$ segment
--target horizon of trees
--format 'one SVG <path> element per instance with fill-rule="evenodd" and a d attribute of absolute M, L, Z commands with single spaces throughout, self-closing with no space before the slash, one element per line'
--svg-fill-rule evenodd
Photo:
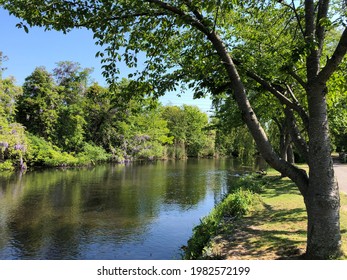
<path fill-rule="evenodd" d="M 135 160 L 182 159 L 189 157 L 211 157 L 222 155 L 238 154 L 237 149 L 244 149 L 240 143 L 225 148 L 220 140 L 216 148 L 216 121 L 211 119 L 196 106 L 185 105 L 179 106 L 164 106 L 152 98 L 132 96 L 127 86 L 133 81 L 123 79 L 113 91 L 96 83 L 89 83 L 91 73 L 91 69 L 82 67 L 77 63 L 67 61 L 57 63 L 57 67 L 49 73 L 44 66 L 36 67 L 21 86 L 17 86 L 13 77 L 0 79 L 0 126 L 0 166 L 2 170 L 24 169 L 31 166 L 53 166 L 82 165 L 105 161 L 126 162 Z M 230 134 L 230 139 L 235 138 L 235 134 Z M 2 61 L 6 58 L 1 54 Z"/>
<path fill-rule="evenodd" d="M 251 158 L 258 154 L 254 141 L 242 121 L 238 108 L 233 105 L 231 99 L 214 100 L 215 112 L 210 118 L 196 106 L 184 105 L 180 106 L 172 105 L 165 106 L 148 97 L 135 98 L 128 93 L 131 80 L 123 79 L 119 84 L 117 89 L 112 91 L 94 82 L 90 84 L 92 69 L 82 68 L 79 63 L 65 61 L 57 63 L 57 67 L 50 73 L 43 66 L 37 67 L 25 80 L 23 86 L 17 86 L 14 77 L 0 78 L 1 108 L 0 112 L 2 127 L 0 143 L 0 159 L 3 169 L 25 166 L 27 161 L 31 165 L 57 166 L 89 164 L 93 162 L 111 160 L 118 162 L 130 161 L 140 159 L 150 160 L 172 158 L 231 156 L 243 158 Z M 345 152 L 347 145 L 347 111 L 345 97 L 347 92 L 346 77 L 339 74 L 332 83 L 335 92 L 328 101 L 331 118 L 330 124 L 333 138 L 332 147 L 336 152 Z M 292 162 L 305 162 L 293 145 L 289 132 L 286 128 L 286 118 L 279 114 L 280 110 L 274 105 L 273 109 L 259 114 L 267 120 L 267 130 L 279 153 Z M 6 68 L 2 67 L 7 58 L 1 53 L 1 75 Z M 265 107 L 260 103 L 259 110 Z M 74 157 L 77 154 L 81 155 L 79 159 Z M 17 132 L 14 136 L 9 130 Z M 94 161 L 87 154 L 93 155 Z M 266 102 L 272 102 L 270 97 Z"/>

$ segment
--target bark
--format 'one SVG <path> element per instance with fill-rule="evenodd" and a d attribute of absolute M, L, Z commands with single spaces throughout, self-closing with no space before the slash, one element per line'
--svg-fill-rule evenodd
<path fill-rule="evenodd" d="M 292 146 L 292 144 L 289 144 L 287 150 L 287 161 L 292 164 L 296 163 L 295 162 L 295 157 L 294 152 Z"/>
<path fill-rule="evenodd" d="M 340 202 L 338 185 L 334 176 L 333 164 L 331 156 L 327 110 L 325 95 L 325 89 L 313 87 L 308 92 L 308 97 L 310 119 L 309 136 L 310 141 L 309 146 L 309 186 L 306 194 L 304 198 L 308 216 L 307 243 L 306 256 L 311 259 L 321 259 L 334 258 L 340 255 L 341 251 L 341 242 L 339 218 Z"/>
<path fill-rule="evenodd" d="M 329 0 L 320 0 L 318 4 L 318 10 L 316 22 L 314 18 L 315 13 L 313 0 L 305 0 L 306 40 L 310 47 L 310 52 L 306 60 L 307 82 L 307 86 L 306 91 L 308 99 L 309 117 L 309 127 L 308 131 L 309 143 L 308 161 L 309 169 L 309 185 L 304 198 L 308 216 L 307 239 L 307 243 L 306 254 L 308 259 L 325 259 L 338 257 L 341 253 L 340 217 L 339 216 L 340 201 L 338 185 L 334 176 L 333 165 L 331 155 L 326 99 L 327 90 L 326 86 L 326 82 L 339 64 L 346 52 L 346 32 L 343 33 L 332 58 L 328 61 L 322 71 L 320 71 L 320 57 L 322 52 L 324 40 L 324 27 L 320 22 L 326 16 L 329 4 Z"/>
<path fill-rule="evenodd" d="M 286 118 L 281 121 L 276 118 L 274 120 L 278 127 L 280 135 L 280 148 L 279 146 L 280 154 L 281 158 L 291 164 L 295 164 L 294 153 L 292 147 L 292 139 L 289 132 L 288 124 L 287 119 L 287 115 Z M 282 174 L 283 178 L 284 174 Z"/>
<path fill-rule="evenodd" d="M 297 150 L 300 154 L 305 160 L 307 162 L 309 161 L 309 157 L 308 153 L 309 149 L 308 145 L 304 138 L 300 132 L 298 126 L 297 126 L 295 117 L 292 110 L 289 108 L 285 108 L 284 110 L 286 117 L 287 126 L 293 142 Z"/>

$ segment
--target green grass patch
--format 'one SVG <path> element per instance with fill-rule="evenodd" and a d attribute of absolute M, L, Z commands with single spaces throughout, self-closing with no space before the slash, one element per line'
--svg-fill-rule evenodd
<path fill-rule="evenodd" d="M 207 218 L 203 219 L 201 225 L 196 227 L 185 251 L 189 253 L 190 259 L 206 258 L 237 259 L 300 259 L 305 252 L 307 236 L 307 216 L 303 198 L 294 183 L 287 178 L 282 178 L 278 172 L 271 169 L 266 177 L 248 176 L 241 178 L 232 188 L 232 193 L 240 189 L 251 193 L 252 198 L 247 201 L 246 211 L 231 219 L 226 218 L 228 212 L 221 206 L 217 205 Z M 341 205 L 340 217 L 342 240 L 342 250 L 346 255 L 347 249 L 347 194 L 341 193 Z M 236 203 L 235 200 L 230 200 L 230 204 Z M 213 224 L 210 220 L 217 221 Z M 221 219 L 213 219 L 214 216 Z"/>
<path fill-rule="evenodd" d="M 254 188 L 252 176 L 247 176 L 247 179 L 241 178 L 237 184 L 232 188 L 231 193 L 226 196 L 210 213 L 210 214 L 202 219 L 200 224 L 193 229 L 193 235 L 188 242 L 188 246 L 184 250 L 183 259 L 197 259 L 210 258 L 205 254 L 211 238 L 221 231 L 225 220 L 232 221 L 236 221 L 253 210 L 256 204 L 260 202 L 258 195 L 256 195 L 252 189 Z M 219 257 L 212 256 L 212 258 L 217 258 Z"/>
<path fill-rule="evenodd" d="M 341 227 L 342 245 L 342 250 L 344 253 L 344 259 L 347 259 L 347 194 L 343 193 L 341 193 L 340 200 L 341 198 L 341 203 L 340 220 Z"/>

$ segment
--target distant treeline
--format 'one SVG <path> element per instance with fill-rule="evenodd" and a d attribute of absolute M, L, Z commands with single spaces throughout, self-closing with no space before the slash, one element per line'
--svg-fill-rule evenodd
<path fill-rule="evenodd" d="M 130 80 L 122 80 L 111 90 L 94 83 L 89 83 L 91 70 L 81 68 L 79 64 L 71 62 L 60 62 L 51 74 L 43 67 L 36 68 L 31 75 L 26 78 L 23 86 L 17 86 L 12 78 L 0 79 L 0 169 L 26 168 L 32 166 L 68 166 L 92 164 L 103 161 L 125 162 L 137 160 L 180 159 L 191 157 L 212 157 L 218 155 L 231 154 L 235 149 L 235 134 L 218 131 L 216 118 L 209 119 L 206 113 L 201 112 L 197 106 L 163 106 L 154 99 L 142 94 L 133 94 Z"/>

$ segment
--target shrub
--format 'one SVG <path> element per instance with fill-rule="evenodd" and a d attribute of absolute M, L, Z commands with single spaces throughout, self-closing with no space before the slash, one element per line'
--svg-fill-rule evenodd
<path fill-rule="evenodd" d="M 95 146 L 91 144 L 87 143 L 85 143 L 83 147 L 83 148 L 82 152 L 77 155 L 78 161 L 78 163 L 82 165 L 89 164 L 94 164 L 98 162 L 104 162 L 109 160 L 111 156 L 101 147 Z"/>
<path fill-rule="evenodd" d="M 27 137 L 29 143 L 27 152 L 25 158 L 28 163 L 32 166 L 45 166 L 52 167 L 72 165 L 76 165 L 79 161 L 73 156 L 65 152 L 61 152 L 59 148 L 53 145 L 42 138 L 36 136 L 28 133 Z"/>
<path fill-rule="evenodd" d="M 209 215 L 203 218 L 200 224 L 193 229 L 193 235 L 188 241 L 188 245 L 184 252 L 183 259 L 198 259 L 203 257 L 204 251 L 211 239 L 218 231 L 223 223 L 224 219 L 234 220 L 239 219 L 250 212 L 255 204 L 255 203 L 259 201 L 259 197 L 256 193 L 260 192 L 264 189 L 265 182 L 260 178 L 255 175 L 245 175 L 234 182 L 232 186 L 230 186 L 229 193 L 220 203 L 216 205 Z"/>
<path fill-rule="evenodd" d="M 0 164 L 0 171 L 13 171 L 14 169 L 14 168 L 13 164 L 11 160 L 6 160 L 5 162 L 1 163 Z"/>

